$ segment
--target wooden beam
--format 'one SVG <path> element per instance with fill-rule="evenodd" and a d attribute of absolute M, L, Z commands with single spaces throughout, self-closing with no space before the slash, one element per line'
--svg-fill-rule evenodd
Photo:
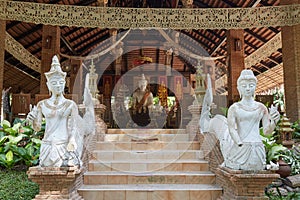
<path fill-rule="evenodd" d="M 85 43 L 90 42 L 90 40 L 96 37 L 97 36 L 99 36 L 99 34 L 94 34 L 90 36 L 80 42 L 75 45 L 74 46 L 73 48 L 75 49 L 79 47 L 80 46 Z M 107 33 L 103 36 L 108 35 L 109 35 L 107 30 L 101 33 L 105 33 L 105 32 Z M 101 40 L 104 41 L 106 39 L 108 38 L 106 38 Z M 102 37 L 104 36 L 100 37 L 100 40 Z M 99 41 L 98 39 L 97 41 Z M 93 43 L 94 45 L 94 42 Z"/>
<path fill-rule="evenodd" d="M 77 50 L 79 52 L 83 52 L 92 47 L 96 44 L 109 38 L 110 37 L 109 34 L 108 34 L 104 35 L 104 36 L 97 39 L 91 43 Z"/>
<path fill-rule="evenodd" d="M 96 28 L 92 28 L 88 29 L 82 33 L 77 35 L 77 36 L 74 37 L 69 40 L 70 43 L 72 43 L 81 38 L 85 35 L 90 33 L 94 31 Z M 98 33 L 101 34 L 101 32 Z"/>
<path fill-rule="evenodd" d="M 256 33 L 255 34 L 252 30 L 248 29 L 245 29 L 245 33 L 246 32 L 254 37 L 264 43 L 268 42 L 267 41 L 266 39 Z"/>
<path fill-rule="evenodd" d="M 18 40 L 22 39 L 27 36 L 41 29 L 42 29 L 42 24 L 37 24 L 39 25 L 35 25 L 28 30 L 28 31 L 21 33 L 23 34 L 17 35 L 19 36 L 15 38 L 16 41 L 20 41 Z"/>

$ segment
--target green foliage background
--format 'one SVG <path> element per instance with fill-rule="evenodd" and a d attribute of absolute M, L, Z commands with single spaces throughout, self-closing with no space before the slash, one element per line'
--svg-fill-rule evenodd
<path fill-rule="evenodd" d="M 0 199 L 3 200 L 30 200 L 34 198 L 37 193 L 38 195 L 39 189 L 39 185 L 28 180 L 27 175 L 25 171 L 23 171 L 3 170 L 5 171 L 0 171 L 0 178 L 1 176 L 0 183 Z"/>

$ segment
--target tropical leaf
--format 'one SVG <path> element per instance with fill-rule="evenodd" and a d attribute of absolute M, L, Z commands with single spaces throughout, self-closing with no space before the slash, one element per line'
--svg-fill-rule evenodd
<path fill-rule="evenodd" d="M 283 152 L 283 151 L 287 150 L 287 148 L 280 144 L 278 144 L 274 146 L 268 151 L 267 156 L 267 160 L 270 161 L 274 160 L 278 160 L 279 157 L 283 155 L 284 155 Z"/>
<path fill-rule="evenodd" d="M 19 132 L 14 129 L 10 127 L 7 128 L 6 128 L 3 130 L 9 134 L 9 135 L 16 136 L 18 133 Z"/>
<path fill-rule="evenodd" d="M 21 123 L 17 123 L 13 125 L 12 129 L 16 131 L 18 133 L 21 126 Z"/>
<path fill-rule="evenodd" d="M 19 132 L 28 136 L 30 136 L 34 133 L 33 129 L 27 126 L 23 126 L 25 127 L 21 127 Z"/>
<path fill-rule="evenodd" d="M 6 155 L 6 160 L 9 162 L 13 160 L 13 152 L 11 150 L 7 152 Z"/>
<path fill-rule="evenodd" d="M 5 120 L 3 120 L 1 124 L 1 125 L 3 128 L 4 129 L 11 127 L 11 123 L 9 121 Z"/>
<path fill-rule="evenodd" d="M 32 138 L 32 140 L 31 138 L 32 142 L 38 145 L 41 145 L 42 140 L 41 142 L 41 140 L 36 138 Z"/>
<path fill-rule="evenodd" d="M 8 136 L 9 140 L 9 143 L 16 144 L 21 141 L 24 137 L 24 135 L 20 135 L 16 137 L 10 135 Z"/>
<path fill-rule="evenodd" d="M 8 136 L 5 136 L 1 138 L 0 141 L 0 146 L 1 146 L 5 143 L 8 138 Z"/>

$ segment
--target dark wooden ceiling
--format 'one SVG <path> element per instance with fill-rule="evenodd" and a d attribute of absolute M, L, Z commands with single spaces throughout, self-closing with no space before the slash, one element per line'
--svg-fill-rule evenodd
<path fill-rule="evenodd" d="M 73 56 L 86 56 L 101 42 L 110 37 L 108 29 L 93 28 L 65 27 L 61 27 L 61 53 Z M 39 80 L 41 75 L 37 72 L 27 67 L 7 52 L 5 54 L 5 72 L 4 87 L 13 86 L 13 92 L 18 92 L 22 89 L 29 93 L 38 93 Z M 24 46 L 28 51 L 39 59 L 41 59 L 42 39 L 42 25 L 27 23 L 16 21 L 7 21 L 6 30 L 14 39 Z M 207 51 L 212 57 L 227 55 L 226 46 L 226 30 L 209 30 L 200 29 L 198 30 L 182 30 L 181 32 L 197 41 L 199 45 Z M 280 27 L 266 27 L 260 28 L 245 29 L 244 33 L 245 41 L 245 57 L 247 57 L 267 42 L 278 33 L 281 31 Z M 235 0 L 194 0 L 191 7 L 198 8 L 220 8 L 243 7 L 277 6 L 281 2 L 278 0 L 247 0 L 243 1 Z M 109 0 L 107 6 L 122 7 L 135 7 L 174 8 L 181 8 L 185 6 L 181 0 Z M 259 62 L 252 67 L 257 75 L 266 71 L 282 63 L 282 54 L 281 49 L 279 49 L 266 59 Z M 29 2 L 86 6 L 101 6 L 100 0 L 40 0 L 30 1 Z M 216 69 L 216 78 L 220 77 L 227 72 L 226 58 L 215 61 Z M 186 67 L 183 63 L 181 71 L 193 71 L 193 66 Z M 28 75 L 17 81 L 17 73 Z M 153 50 L 153 55 L 158 55 L 157 51 Z M 227 89 L 223 88 L 219 93 L 223 92 Z M 270 78 L 268 81 L 272 81 Z"/>

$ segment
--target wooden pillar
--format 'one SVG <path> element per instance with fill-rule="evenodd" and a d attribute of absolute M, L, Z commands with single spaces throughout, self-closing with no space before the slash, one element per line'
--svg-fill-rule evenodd
<path fill-rule="evenodd" d="M 82 61 L 80 60 L 71 60 L 71 66 L 70 83 L 70 90 L 72 94 L 74 94 L 78 95 L 78 101 L 80 104 L 82 100 L 83 90 L 83 76 Z"/>
<path fill-rule="evenodd" d="M 51 66 L 52 58 L 55 55 L 59 55 L 60 51 L 60 27 L 56 26 L 47 25 L 43 25 L 42 47 L 41 60 L 41 73 L 40 90 L 40 94 L 48 94 L 48 89 L 46 85 L 46 78 L 44 74 L 44 73 L 49 71 Z"/>
<path fill-rule="evenodd" d="M 239 98 L 239 94 L 237 88 L 237 80 L 240 74 L 240 73 L 244 68 L 244 30 L 240 29 L 235 29 L 237 30 L 228 30 L 227 33 L 227 40 L 228 72 L 228 99 L 227 103 L 229 107 L 233 102 L 236 102 Z"/>
<path fill-rule="evenodd" d="M 286 113 L 292 122 L 297 121 L 300 117 L 300 25 L 295 25 L 293 26 L 286 26 L 282 27 L 282 32 L 281 30 L 282 38 L 282 49 L 284 80 L 285 99 L 286 109 Z M 281 0 L 281 5 L 296 4 L 300 4 L 300 0 Z"/>
<path fill-rule="evenodd" d="M 3 33 L 1 34 L 0 35 L 0 91 L 1 93 L 3 89 L 4 73 L 4 65 L 5 45 L 6 29 L 6 21 L 2 20 L 0 20 L 0 33 Z M 0 105 L 1 107 L 2 105 L 2 100 Z"/>

